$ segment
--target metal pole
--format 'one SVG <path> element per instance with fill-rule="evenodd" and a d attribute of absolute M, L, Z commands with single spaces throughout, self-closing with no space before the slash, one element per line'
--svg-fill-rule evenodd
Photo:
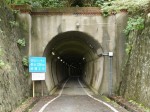
<path fill-rule="evenodd" d="M 109 56 L 110 63 L 109 68 L 109 70 L 108 81 L 109 79 L 108 84 L 108 90 L 110 97 L 112 95 L 113 87 L 113 78 L 112 74 L 113 76 L 112 69 L 112 65 L 113 67 L 112 62 L 113 56 L 113 52 L 110 52 L 106 53 L 101 53 L 103 54 L 99 53 L 97 54 L 100 56 Z"/>
<path fill-rule="evenodd" d="M 41 81 L 41 85 L 42 89 L 41 94 L 43 97 L 43 81 Z"/>
<path fill-rule="evenodd" d="M 110 93 L 109 94 L 111 97 L 112 93 L 113 83 L 112 70 L 112 56 L 108 56 L 110 57 L 110 71 L 109 78 L 110 76 L 109 80 L 110 78 L 109 85 L 109 91 Z"/>

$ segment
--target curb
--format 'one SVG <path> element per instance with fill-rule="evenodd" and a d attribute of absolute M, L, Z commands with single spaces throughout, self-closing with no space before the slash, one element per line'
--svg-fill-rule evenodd
<path fill-rule="evenodd" d="M 41 98 L 37 97 L 34 98 L 31 97 L 29 98 L 24 102 L 17 108 L 13 111 L 11 112 L 28 112 L 28 110 L 34 106 L 40 99 Z"/>
<path fill-rule="evenodd" d="M 21 112 L 29 112 L 29 108 L 30 110 L 40 99 L 41 98 L 37 98 L 26 108 L 24 108 L 26 109 Z"/>
<path fill-rule="evenodd" d="M 126 109 L 131 112 L 144 112 L 144 110 L 143 110 L 136 105 L 133 104 L 129 102 L 120 96 L 107 96 L 112 100 L 116 102 L 116 103 L 120 105 Z"/>

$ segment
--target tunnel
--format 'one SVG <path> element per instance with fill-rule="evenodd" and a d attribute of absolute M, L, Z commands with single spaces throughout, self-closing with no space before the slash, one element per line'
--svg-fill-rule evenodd
<path fill-rule="evenodd" d="M 98 57 L 97 51 L 103 52 L 103 49 L 99 42 L 86 33 L 77 31 L 69 31 L 67 32 L 59 33 L 59 34 L 52 38 L 52 39 L 47 45 L 45 49 L 43 54 L 46 58 L 47 63 L 46 82 L 46 86 L 48 90 L 49 91 L 53 90 L 59 84 L 66 80 L 67 78 L 72 77 L 78 77 L 89 86 L 93 88 L 97 91 L 100 89 L 103 77 L 104 62 L 104 58 L 99 56 Z"/>

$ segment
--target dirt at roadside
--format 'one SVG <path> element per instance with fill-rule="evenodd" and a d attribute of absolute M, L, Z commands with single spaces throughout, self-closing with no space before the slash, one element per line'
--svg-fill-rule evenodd
<path fill-rule="evenodd" d="M 11 112 L 27 112 L 28 110 L 29 109 L 36 103 L 38 102 L 40 98 L 37 97 L 33 98 L 31 97 L 29 98 L 24 102 L 16 109 Z"/>
<path fill-rule="evenodd" d="M 126 109 L 131 112 L 150 112 L 150 111 L 146 111 L 145 109 L 139 107 L 138 105 L 134 104 L 133 103 L 126 100 L 124 98 L 120 96 L 112 96 L 108 97 L 112 100 L 113 100 L 117 103 L 122 106 Z"/>

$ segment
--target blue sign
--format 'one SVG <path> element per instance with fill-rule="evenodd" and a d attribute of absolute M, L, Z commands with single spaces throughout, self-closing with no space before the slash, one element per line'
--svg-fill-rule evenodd
<path fill-rule="evenodd" d="M 36 73 L 42 73 L 40 72 L 45 73 L 46 71 L 46 57 L 30 57 L 29 60 L 29 72 Z"/>

